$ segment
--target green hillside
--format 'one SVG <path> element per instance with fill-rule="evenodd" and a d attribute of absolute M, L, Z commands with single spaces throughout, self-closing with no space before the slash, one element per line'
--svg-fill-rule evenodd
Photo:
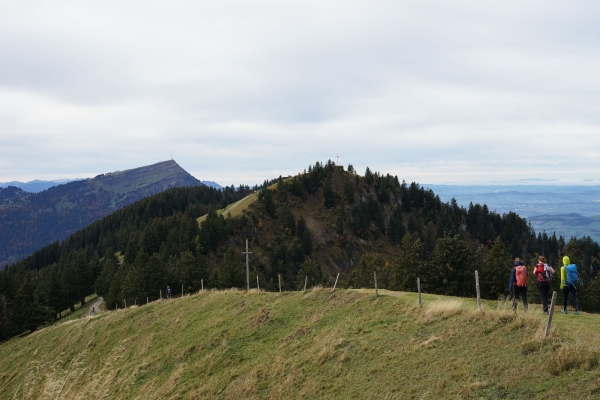
<path fill-rule="evenodd" d="M 69 398 L 76 399 L 117 398 L 121 399 L 270 398 L 398 398 L 406 399 L 479 398 L 521 399 L 526 398 L 592 399 L 600 394 L 599 339 L 595 330 L 600 319 L 597 315 L 555 315 L 555 327 L 548 338 L 542 338 L 543 315 L 536 308 L 526 315 L 510 313 L 504 303 L 484 302 L 484 313 L 476 311 L 474 300 L 430 295 L 425 295 L 423 309 L 417 306 L 415 293 L 388 292 L 376 298 L 371 291 L 312 289 L 305 292 L 263 293 L 235 291 L 208 291 L 179 299 L 157 301 L 144 306 L 103 313 L 97 317 L 57 324 L 29 335 L 12 339 L 0 345 L 0 398 L 45 399 Z"/>

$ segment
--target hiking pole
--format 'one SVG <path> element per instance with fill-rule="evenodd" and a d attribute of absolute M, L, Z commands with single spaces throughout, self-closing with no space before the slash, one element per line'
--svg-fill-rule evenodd
<path fill-rule="evenodd" d="M 550 309 L 549 308 L 548 319 L 547 324 L 544 332 L 544 336 L 547 336 L 551 325 L 557 295 L 556 291 L 553 291 L 553 292 Z"/>

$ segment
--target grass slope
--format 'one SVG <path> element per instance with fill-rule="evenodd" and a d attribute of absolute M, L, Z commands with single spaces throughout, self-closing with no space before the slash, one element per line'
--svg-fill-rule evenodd
<path fill-rule="evenodd" d="M 250 195 L 236 202 L 229 205 L 225 208 L 217 211 L 217 215 L 223 215 L 223 217 L 234 217 L 238 216 L 242 214 L 243 210 L 245 210 L 258 199 L 258 192 Z M 203 215 L 197 219 L 199 224 L 205 220 L 206 220 L 207 215 Z"/>
<path fill-rule="evenodd" d="M 234 291 L 210 292 L 102 314 L 96 317 L 59 324 L 0 345 L 0 398 L 71 398 L 78 399 L 117 398 L 171 399 L 214 398 L 232 399 L 247 398 L 475 398 L 597 398 L 600 394 L 600 370 L 597 366 L 600 341 L 595 331 L 600 319 L 598 315 L 555 315 L 555 328 L 549 338 L 540 337 L 544 318 L 537 309 L 526 315 L 510 313 L 504 303 L 484 302 L 484 313 L 477 312 L 473 300 L 424 295 L 424 308 L 416 307 L 416 294 L 386 292 L 378 297 L 367 291 L 313 289 L 306 292 L 263 293 Z"/>

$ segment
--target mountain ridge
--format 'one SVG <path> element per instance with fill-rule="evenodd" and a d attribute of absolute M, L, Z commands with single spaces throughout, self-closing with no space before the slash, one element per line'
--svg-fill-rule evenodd
<path fill-rule="evenodd" d="M 11 188 L 0 189 L 0 267 L 16 261 L 49 243 L 61 240 L 92 222 L 105 216 L 112 212 L 143 198 L 174 187 L 199 186 L 203 184 L 172 160 L 168 160 L 150 165 L 117 172 L 101 174 L 95 177 L 71 182 L 50 188 L 38 193 L 29 193 L 20 189 L 16 190 Z"/>

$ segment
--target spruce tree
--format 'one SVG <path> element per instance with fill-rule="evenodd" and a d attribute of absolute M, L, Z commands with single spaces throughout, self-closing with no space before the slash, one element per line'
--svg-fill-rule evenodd
<path fill-rule="evenodd" d="M 372 288 L 374 284 L 373 277 L 373 271 L 368 267 L 366 257 L 362 256 L 350 276 L 349 287 L 354 288 Z"/>
<path fill-rule="evenodd" d="M 474 276 L 475 264 L 475 258 L 473 253 L 464 241 L 457 235 L 453 237 L 446 237 L 438 240 L 431 262 L 427 270 L 428 274 L 425 286 L 427 290 L 433 293 L 455 296 L 472 297 L 475 295 L 475 280 Z"/>
<path fill-rule="evenodd" d="M 222 264 L 217 273 L 218 279 L 217 283 L 221 289 L 226 289 L 235 287 L 240 288 L 244 286 L 245 280 L 245 268 L 243 264 L 240 260 L 236 252 L 233 248 L 229 248 L 227 251 Z"/>
<path fill-rule="evenodd" d="M 336 203 L 336 198 L 335 193 L 333 190 L 331 181 L 328 177 L 326 180 L 324 184 L 323 191 L 323 204 L 325 208 L 331 208 L 335 207 Z"/>
<path fill-rule="evenodd" d="M 390 289 L 394 290 L 411 291 L 416 291 L 417 287 L 416 282 L 417 277 L 424 279 L 423 273 L 425 272 L 425 263 L 423 259 L 423 245 L 417 233 L 404 235 L 396 257 L 391 265 L 392 269 Z"/>
<path fill-rule="evenodd" d="M 488 299 L 497 299 L 502 295 L 507 293 L 508 278 L 510 274 L 513 265 L 511 256 L 508 252 L 502 240 L 498 236 L 494 242 L 492 247 L 481 266 L 479 277 L 480 281 L 481 297 Z"/>

